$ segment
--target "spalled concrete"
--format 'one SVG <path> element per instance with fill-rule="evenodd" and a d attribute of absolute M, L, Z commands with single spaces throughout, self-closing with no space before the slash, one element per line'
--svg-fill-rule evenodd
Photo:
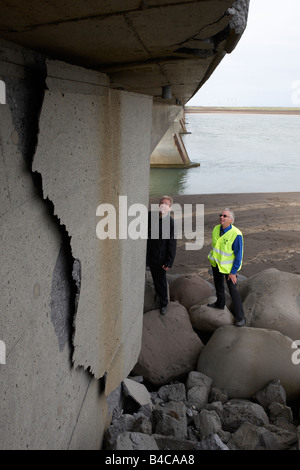
<path fill-rule="evenodd" d="M 104 430 L 107 405 L 98 381 L 81 369 L 76 370 L 70 363 L 72 327 L 65 329 L 59 323 L 65 318 L 65 327 L 74 314 L 74 299 L 71 273 L 73 260 L 67 253 L 69 243 L 49 201 L 44 201 L 41 195 L 40 179 L 32 174 L 31 165 L 38 137 L 38 126 L 39 110 L 43 104 L 45 81 L 45 65 L 42 57 L 6 43 L 0 43 L 5 60 L 0 62 L 0 73 L 6 83 L 7 103 L 0 108 L 1 204 L 1 300 L 0 335 L 6 346 L 6 365 L 1 364 L 1 401 L 0 412 L 2 449 L 45 449 L 100 448 Z"/>
<path fill-rule="evenodd" d="M 106 373 L 107 391 L 115 389 L 122 379 L 125 369 L 128 374 L 137 360 L 140 344 L 141 317 L 144 286 L 139 286 L 144 273 L 144 260 L 145 240 L 133 241 L 129 239 L 119 240 L 99 240 L 96 235 L 96 211 L 99 204 L 112 204 L 118 211 L 118 196 L 130 194 L 130 188 L 135 186 L 135 197 L 128 200 L 128 205 L 136 201 L 147 204 L 147 192 L 144 191 L 148 184 L 151 135 L 152 100 L 147 97 L 111 90 L 100 84 L 98 94 L 93 89 L 87 95 L 86 84 L 91 77 L 102 75 L 95 72 L 86 72 L 86 77 L 82 78 L 85 89 L 81 91 L 81 81 L 77 82 L 77 94 L 74 89 L 74 79 L 83 73 L 82 69 L 70 67 L 68 78 L 60 79 L 60 63 L 47 62 L 51 77 L 55 76 L 55 92 L 51 88 L 52 78 L 48 86 L 40 119 L 39 141 L 32 168 L 41 174 L 44 196 L 52 201 L 55 213 L 71 238 L 72 256 L 80 261 L 82 275 L 79 301 L 74 326 L 74 364 L 89 369 L 98 379 Z M 141 293 L 133 298 L 128 295 L 128 281 Z M 116 370 L 119 366 L 114 363 L 115 355 L 124 355 L 121 370 Z M 135 261 L 130 279 L 126 280 L 126 270 Z M 68 91 L 68 80 L 73 86 L 72 92 Z M 57 89 L 61 82 L 64 93 Z M 48 145 L 49 139 L 54 143 L 51 149 Z M 133 246 L 135 254 L 133 259 L 132 250 Z"/>

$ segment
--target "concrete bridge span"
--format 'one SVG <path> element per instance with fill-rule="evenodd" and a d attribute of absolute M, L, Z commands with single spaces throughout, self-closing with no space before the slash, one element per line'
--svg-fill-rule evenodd
<path fill-rule="evenodd" d="M 233 50 L 246 26 L 249 1 L 216 0 L 184 1 L 180 0 L 66 1 L 54 0 L 50 2 L 7 0 L 1 6 L 0 37 L 0 79 L 2 84 L 0 101 L 1 211 L 1 282 L 0 339 L 6 355 L 0 362 L 1 388 L 0 420 L 2 449 L 100 449 L 104 431 L 111 417 L 107 399 L 135 365 L 141 345 L 146 241 L 130 239 L 124 227 L 128 209 L 134 203 L 148 204 L 150 157 L 171 126 L 178 126 L 182 117 L 182 107 L 209 77 L 225 54 Z M 116 209 L 116 237 L 105 237 L 97 232 L 106 203 Z"/>

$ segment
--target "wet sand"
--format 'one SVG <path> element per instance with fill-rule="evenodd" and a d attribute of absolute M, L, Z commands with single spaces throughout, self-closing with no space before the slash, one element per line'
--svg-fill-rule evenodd
<path fill-rule="evenodd" d="M 264 193 L 197 195 L 173 196 L 175 204 L 193 204 L 193 210 L 196 204 L 204 204 L 204 246 L 199 250 L 185 250 L 185 239 L 178 240 L 176 258 L 170 274 L 197 274 L 206 279 L 212 278 L 209 271 L 210 266 L 207 257 L 210 250 L 211 238 L 211 233 L 214 226 L 219 223 L 219 213 L 227 206 L 235 212 L 235 225 L 242 231 L 244 238 L 244 257 L 243 264 L 240 274 L 248 277 L 265 269 L 272 267 L 282 271 L 300 274 L 300 192 L 292 193 Z M 160 198 L 154 197 L 150 199 L 150 203 L 157 203 Z"/>

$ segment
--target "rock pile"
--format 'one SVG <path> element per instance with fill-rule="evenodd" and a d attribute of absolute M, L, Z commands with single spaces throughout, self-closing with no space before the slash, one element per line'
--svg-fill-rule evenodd
<path fill-rule="evenodd" d="M 198 371 L 190 371 L 185 382 L 176 382 L 159 387 L 157 391 L 149 392 L 142 383 L 137 382 L 142 377 L 128 378 L 122 383 L 123 409 L 115 409 L 111 425 L 106 432 L 104 440 L 104 450 L 181 450 L 185 451 L 208 450 L 299 450 L 300 431 L 299 420 L 294 418 L 291 407 L 287 406 L 285 390 L 278 380 L 274 380 L 263 389 L 257 392 L 251 400 L 241 399 L 228 399 L 227 392 L 213 386 L 212 379 Z"/>
<path fill-rule="evenodd" d="M 109 449 L 121 450 L 144 449 L 152 450 L 249 449 L 299 449 L 299 406 L 300 394 L 300 350 L 298 346 L 300 338 L 300 276 L 268 269 L 239 283 L 239 288 L 243 302 L 247 326 L 242 328 L 235 328 L 230 296 L 228 295 L 224 311 L 207 307 L 207 303 L 216 300 L 213 286 L 198 276 L 168 276 L 170 301 L 167 315 L 160 315 L 150 273 L 146 273 L 142 344 L 139 357 L 130 378 L 122 383 L 123 406 L 113 406 L 112 422 L 105 436 L 104 446 Z"/>

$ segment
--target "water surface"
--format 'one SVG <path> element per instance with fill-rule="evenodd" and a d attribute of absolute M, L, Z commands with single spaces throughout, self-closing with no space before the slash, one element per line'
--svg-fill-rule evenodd
<path fill-rule="evenodd" d="M 200 163 L 199 167 L 187 169 L 160 169 L 154 168 L 150 170 L 150 196 L 165 194 L 200 194 L 274 192 L 281 192 L 300 191 L 300 115 L 209 113 L 190 114 L 186 113 L 186 126 L 189 133 L 182 136 L 186 148 L 191 161 Z"/>

